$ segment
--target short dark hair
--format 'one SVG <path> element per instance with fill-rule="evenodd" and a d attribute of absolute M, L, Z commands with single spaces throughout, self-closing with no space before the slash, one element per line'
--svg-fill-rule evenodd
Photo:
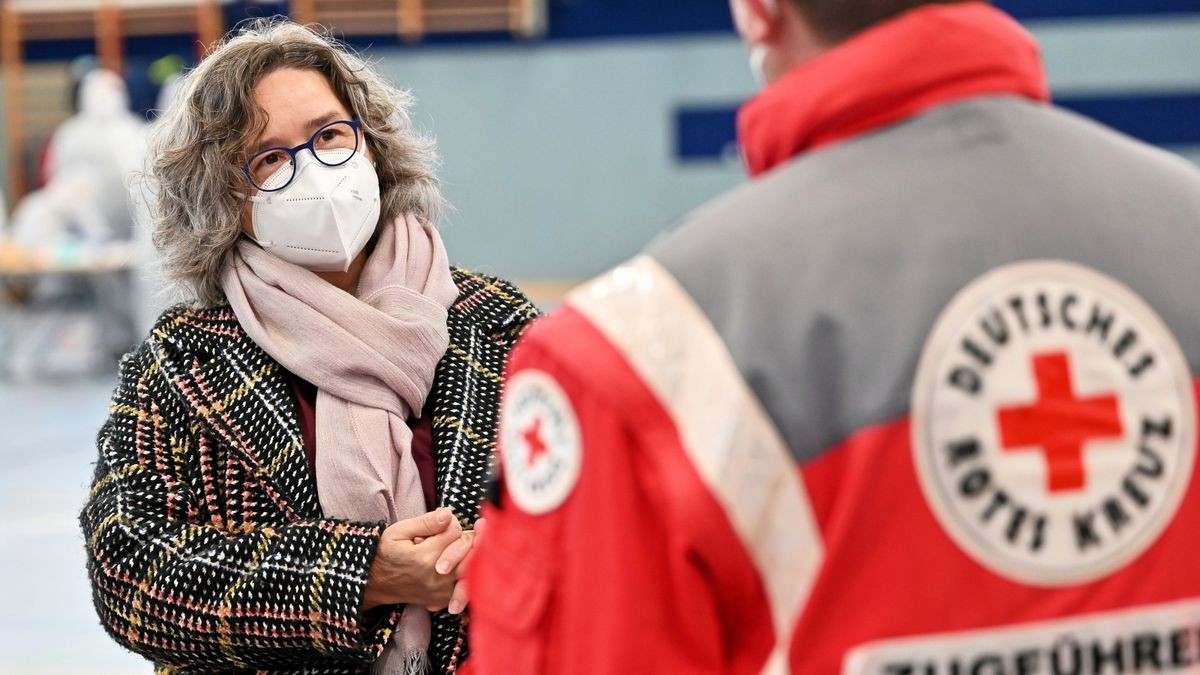
<path fill-rule="evenodd" d="M 927 4 L 949 4 L 972 1 L 990 2 L 990 0 L 790 0 L 799 10 L 812 27 L 823 40 L 832 44 L 836 44 L 873 25 L 896 16 L 908 10 Z"/>

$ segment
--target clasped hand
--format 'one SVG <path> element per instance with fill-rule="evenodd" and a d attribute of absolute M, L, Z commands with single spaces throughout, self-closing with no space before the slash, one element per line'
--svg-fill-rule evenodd
<path fill-rule="evenodd" d="M 467 604 L 466 587 L 460 582 L 470 558 L 476 534 L 484 522 L 481 518 L 472 530 L 464 530 L 449 508 L 441 508 L 426 514 L 394 523 L 383 531 L 370 571 L 365 596 L 364 609 L 393 604 L 414 604 L 432 611 L 447 609 L 453 614 L 460 613 Z"/>

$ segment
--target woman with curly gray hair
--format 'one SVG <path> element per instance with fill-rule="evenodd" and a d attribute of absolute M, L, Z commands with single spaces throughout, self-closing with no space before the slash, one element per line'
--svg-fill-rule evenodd
<path fill-rule="evenodd" d="M 415 134 L 408 117 L 409 97 L 383 80 L 369 64 L 327 37 L 288 22 L 268 22 L 237 30 L 185 78 L 179 101 L 157 122 L 153 137 L 151 179 L 156 192 L 155 239 L 167 271 L 194 294 L 195 302 L 166 311 L 144 343 L 124 359 L 109 418 L 98 436 L 99 455 L 92 492 L 82 514 L 96 611 L 114 639 L 153 660 L 162 672 L 417 673 L 454 671 L 466 654 L 461 617 L 467 600 L 457 580 L 469 560 L 483 484 L 490 467 L 498 403 L 507 351 L 537 311 L 511 284 L 452 267 L 434 224 L 440 205 L 432 143 Z"/>

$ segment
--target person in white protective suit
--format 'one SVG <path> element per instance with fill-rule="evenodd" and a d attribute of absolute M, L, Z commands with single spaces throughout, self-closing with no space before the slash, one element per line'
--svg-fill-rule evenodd
<path fill-rule="evenodd" d="M 130 111 L 128 91 L 122 77 L 108 70 L 95 70 L 84 76 L 80 91 L 80 108 L 77 114 L 62 124 L 52 137 L 49 148 L 47 173 L 50 186 L 61 181 L 88 192 L 78 196 L 89 201 L 107 226 L 107 231 L 94 233 L 110 240 L 129 240 L 133 221 L 128 196 L 131 175 L 142 169 L 146 150 L 146 123 L 141 117 Z"/>
<path fill-rule="evenodd" d="M 128 94 L 123 80 L 112 71 L 94 70 L 85 76 L 81 86 L 79 111 L 56 130 L 50 141 L 47 156 L 47 187 L 28 194 L 14 213 L 13 234 L 18 243 L 28 248 L 47 248 L 67 243 L 90 245 L 112 241 L 124 241 L 130 239 L 132 220 L 127 186 L 133 172 L 141 169 L 145 155 L 146 122 L 130 111 Z"/>
<path fill-rule="evenodd" d="M 23 249 L 37 251 L 50 260 L 89 259 L 92 253 L 111 245 L 131 241 L 134 221 L 129 186 L 135 172 L 142 170 L 146 150 L 146 123 L 129 109 L 129 96 L 123 79 L 109 70 L 92 70 L 81 82 L 78 112 L 62 124 L 50 139 L 46 163 L 47 186 L 28 194 L 14 210 L 11 232 L 13 241 Z M 33 298 L 39 302 L 56 302 L 65 298 L 94 297 L 100 321 L 99 330 L 102 352 L 121 353 L 133 342 L 133 307 L 130 302 L 130 281 L 125 274 L 103 274 L 76 279 L 49 277 L 38 280 L 33 289 Z"/>

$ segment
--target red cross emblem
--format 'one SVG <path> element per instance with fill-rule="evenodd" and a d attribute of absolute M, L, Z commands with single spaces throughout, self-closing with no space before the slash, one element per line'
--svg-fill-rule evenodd
<path fill-rule="evenodd" d="M 1002 407 L 997 413 L 1002 448 L 1007 451 L 1038 449 L 1044 453 L 1048 469 L 1048 489 L 1051 493 L 1078 490 L 1085 487 L 1086 479 L 1083 458 L 1084 446 L 1091 440 L 1119 438 L 1124 434 L 1117 395 L 1109 394 L 1083 399 L 1077 398 L 1072 387 L 1070 362 L 1066 351 L 1037 355 L 1033 359 L 1033 370 L 1038 389 L 1038 397 L 1034 404 Z"/>
<path fill-rule="evenodd" d="M 529 449 L 527 464 L 531 467 L 537 460 L 537 459 L 548 452 L 549 448 L 542 437 L 542 418 L 538 417 L 522 432 L 522 436 Z"/>

